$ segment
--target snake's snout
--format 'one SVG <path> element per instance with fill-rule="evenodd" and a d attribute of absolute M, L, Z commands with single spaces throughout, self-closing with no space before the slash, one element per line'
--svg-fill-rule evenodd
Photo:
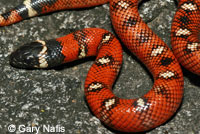
<path fill-rule="evenodd" d="M 41 43 L 37 42 L 31 42 L 33 43 L 26 44 L 20 47 L 10 55 L 10 64 L 15 67 L 20 68 L 40 68 L 40 66 L 41 63 L 38 62 L 42 62 L 39 59 L 42 54 L 43 54 L 43 57 L 45 52 L 43 49 L 43 45 Z M 43 60 L 45 62 L 44 58 Z M 44 53 L 43 53 L 41 52 L 44 52 Z"/>

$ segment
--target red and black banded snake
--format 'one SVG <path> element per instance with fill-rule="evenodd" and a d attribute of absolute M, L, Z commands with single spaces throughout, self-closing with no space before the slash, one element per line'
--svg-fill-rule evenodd
<path fill-rule="evenodd" d="M 11 55 L 11 65 L 23 68 L 44 68 L 56 66 L 60 64 L 89 56 L 98 56 L 88 73 L 85 83 L 85 95 L 88 103 L 93 113 L 104 123 L 110 127 L 120 131 L 129 132 L 134 132 L 145 131 L 157 127 L 165 122 L 175 113 L 181 102 L 183 94 L 183 78 L 181 69 L 179 65 L 178 61 L 188 69 L 197 74 L 200 74 L 200 61 L 199 51 L 200 46 L 198 37 L 199 35 L 199 10 L 200 2 L 197 0 L 180 0 L 177 13 L 173 23 L 171 35 L 172 39 L 173 54 L 166 44 L 156 35 L 155 35 L 141 19 L 138 12 L 138 0 L 110 0 L 110 11 L 112 23 L 116 32 L 123 44 L 143 62 L 152 74 L 154 79 L 154 84 L 152 88 L 148 93 L 141 97 L 136 99 L 122 99 L 115 96 L 112 92 L 112 85 L 117 75 L 122 63 L 122 50 L 118 40 L 109 32 L 105 30 L 97 28 L 89 28 L 81 30 L 57 39 L 46 41 L 39 40 L 35 42 L 22 46 Z M 76 8 L 84 8 L 103 4 L 108 2 L 108 0 L 87 1 L 53 0 L 26 0 L 22 5 L 11 11 L 0 16 L 0 26 L 4 26 L 12 24 L 27 18 L 41 14 L 58 10 Z M 30 49 L 35 51 L 29 52 Z"/>

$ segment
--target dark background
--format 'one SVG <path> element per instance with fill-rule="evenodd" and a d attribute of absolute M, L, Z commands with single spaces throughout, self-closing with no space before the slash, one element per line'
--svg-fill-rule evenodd
<path fill-rule="evenodd" d="M 61 66 L 61 67 L 49 70 L 32 70 L 18 69 L 11 67 L 8 60 L 10 53 L 23 44 L 39 39 L 44 40 L 63 36 L 73 31 L 88 27 L 99 27 L 114 32 L 110 21 L 109 12 L 109 4 L 101 6 L 87 9 L 71 10 L 67 10 L 48 14 L 32 18 L 10 26 L 0 28 L 0 88 L 0 132 L 3 134 L 8 132 L 7 128 L 9 124 L 33 126 L 51 125 L 53 126 L 60 125 L 65 127 L 66 134 L 112 134 L 116 132 L 102 125 L 98 119 L 94 117 L 88 107 L 84 98 L 83 86 L 86 75 L 89 68 L 92 63 L 92 59 L 81 60 Z M 176 114 L 168 122 L 157 128 L 146 133 L 148 134 L 200 134 L 200 86 L 199 77 L 183 69 L 185 81 L 184 88 L 184 97 L 182 105 Z M 151 76 L 145 67 L 141 64 L 137 58 L 124 49 L 123 66 L 114 88 L 114 93 L 120 97 L 127 98 L 139 97 L 144 94 L 152 87 L 153 83 Z M 143 1 L 140 5 L 140 12 L 142 17 L 155 32 L 170 46 L 170 30 L 172 19 L 176 9 L 177 3 L 173 0 L 152 0 L 148 1 Z M 23 0 L 0 0 L 0 14 L 21 3 Z"/>

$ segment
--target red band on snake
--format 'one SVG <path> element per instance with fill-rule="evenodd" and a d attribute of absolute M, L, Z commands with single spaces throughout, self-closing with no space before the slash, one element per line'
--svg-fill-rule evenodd
<path fill-rule="evenodd" d="M 139 0 L 110 0 L 110 11 L 112 23 L 116 32 L 123 43 L 133 53 L 144 63 L 152 74 L 154 79 L 154 84 L 152 88 L 148 93 L 141 97 L 136 99 L 123 99 L 119 98 L 112 93 L 112 87 L 121 66 L 122 60 L 122 50 L 118 40 L 109 32 L 105 30 L 96 28 L 89 28 L 81 30 L 57 39 L 46 41 L 38 41 L 22 46 L 11 55 L 11 65 L 23 68 L 46 68 L 55 66 L 64 63 L 89 56 L 97 56 L 95 61 L 88 73 L 85 83 L 85 93 L 86 99 L 92 111 L 103 123 L 112 128 L 120 131 L 129 132 L 137 132 L 149 130 L 158 126 L 165 122 L 175 113 L 181 102 L 183 95 L 183 77 L 181 69 L 178 62 L 179 61 L 188 69 L 199 75 L 200 69 L 200 56 L 199 30 L 199 10 L 200 2 L 197 0 L 180 0 L 177 13 L 172 26 L 172 43 L 174 51 L 178 61 L 176 59 L 169 47 L 156 35 L 152 31 L 141 19 L 138 12 L 138 6 Z M 109 0 L 89 0 L 85 1 L 77 0 L 41 0 L 35 1 L 27 0 L 20 6 L 25 8 L 23 12 L 18 7 L 0 16 L 0 26 L 10 25 L 26 18 L 41 14 L 58 10 L 77 8 L 82 8 L 94 6 L 106 3 Z M 29 52 L 30 49 L 35 52 Z"/>
<path fill-rule="evenodd" d="M 174 17 L 171 30 L 171 43 L 173 50 L 174 54 L 177 58 L 180 63 L 187 69 L 192 72 L 198 75 L 200 75 L 200 1 L 198 0 L 180 0 L 179 2 L 178 9 Z"/>

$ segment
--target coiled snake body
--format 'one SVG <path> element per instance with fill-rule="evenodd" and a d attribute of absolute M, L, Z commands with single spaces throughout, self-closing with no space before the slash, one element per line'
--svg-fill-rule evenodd
<path fill-rule="evenodd" d="M 56 39 L 45 41 L 40 40 L 24 45 L 11 54 L 10 59 L 11 65 L 22 68 L 50 68 L 71 61 L 89 56 L 97 56 L 95 61 L 88 73 L 85 83 L 85 93 L 86 99 L 92 111 L 102 122 L 110 127 L 120 131 L 129 132 L 136 132 L 149 130 L 158 126 L 165 122 L 175 113 L 181 102 L 183 94 L 183 75 L 180 67 L 178 61 L 188 69 L 197 74 L 200 74 L 200 45 L 199 41 L 200 17 L 200 13 L 199 9 L 200 5 L 200 0 L 179 0 L 178 10 L 173 23 L 171 35 L 173 48 L 176 58 L 166 44 L 156 35 L 150 29 L 141 19 L 138 12 L 138 6 L 139 0 L 77 0 L 25 0 L 23 4 L 4 14 L 0 15 L 0 26 L 6 26 L 37 15 L 59 10 L 77 8 L 84 8 L 98 5 L 110 2 L 110 11 L 112 23 L 116 32 L 121 40 L 128 48 L 134 54 L 144 63 L 152 74 L 154 79 L 154 84 L 151 90 L 147 94 L 136 99 L 123 99 L 119 98 L 112 93 L 112 86 L 118 73 L 122 63 L 122 51 L 120 43 L 113 34 L 103 29 L 95 28 L 87 28 Z"/>

